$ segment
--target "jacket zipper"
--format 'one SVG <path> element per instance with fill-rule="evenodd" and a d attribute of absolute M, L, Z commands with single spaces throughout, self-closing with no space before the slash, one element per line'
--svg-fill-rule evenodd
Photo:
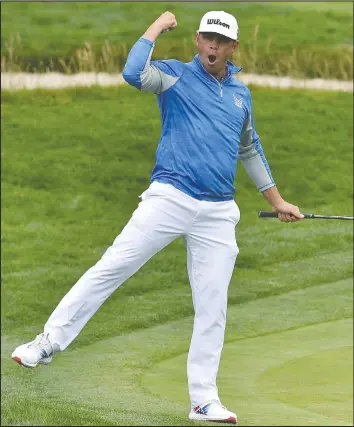
<path fill-rule="evenodd" d="M 220 90 L 220 97 L 223 98 L 222 82 L 223 78 L 220 83 L 219 80 L 215 78 L 212 74 L 209 73 L 214 80 L 216 80 L 217 84 L 218 83 Z"/>
<path fill-rule="evenodd" d="M 213 75 L 206 71 L 206 70 L 203 64 L 201 64 L 207 74 L 208 74 L 218 83 L 220 90 L 220 97 L 223 98 L 222 81 L 226 79 L 223 78 L 220 83 L 219 80 L 214 77 Z"/>

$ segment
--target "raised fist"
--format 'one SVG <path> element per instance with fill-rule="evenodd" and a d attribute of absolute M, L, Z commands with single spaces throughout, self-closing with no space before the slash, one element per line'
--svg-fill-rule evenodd
<path fill-rule="evenodd" d="M 160 30 L 161 33 L 171 30 L 173 30 L 177 25 L 177 23 L 175 15 L 170 12 L 166 11 L 154 22 L 154 25 L 158 26 Z"/>

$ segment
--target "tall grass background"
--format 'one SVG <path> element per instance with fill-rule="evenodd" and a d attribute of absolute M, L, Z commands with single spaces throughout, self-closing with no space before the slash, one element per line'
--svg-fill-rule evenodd
<path fill-rule="evenodd" d="M 258 43 L 259 26 L 255 25 L 253 31 L 253 37 L 246 47 L 235 52 L 232 59 L 236 64 L 241 64 L 244 70 L 249 73 L 262 74 L 268 74 L 278 76 L 289 76 L 301 78 L 317 78 L 347 80 L 353 80 L 353 53 L 351 48 L 345 46 L 340 49 L 333 49 L 329 51 L 325 48 L 314 51 L 308 50 L 304 47 L 300 48 L 295 47 L 286 54 L 273 48 L 272 41 L 272 35 L 268 37 L 265 50 Z M 108 40 L 99 48 L 94 49 L 92 41 L 87 40 L 82 47 L 75 49 L 73 55 L 69 57 L 49 58 L 37 60 L 28 60 L 18 55 L 17 51 L 22 45 L 20 33 L 16 33 L 6 42 L 1 61 L 1 72 L 59 72 L 67 74 L 72 74 L 82 72 L 94 72 L 121 73 L 131 46 L 124 42 L 113 44 Z M 181 45 L 176 46 L 172 43 L 168 50 L 157 45 L 152 58 L 167 59 L 174 56 L 185 62 L 189 61 L 197 52 L 193 42 L 194 36 L 189 39 L 185 38 Z"/>
<path fill-rule="evenodd" d="M 77 73 L 81 71 L 119 73 L 124 66 L 129 50 L 150 24 L 165 10 L 169 10 L 176 15 L 178 26 L 174 32 L 158 37 L 152 59 L 176 58 L 187 63 L 196 52 L 195 33 L 202 15 L 210 9 L 210 4 L 198 2 L 57 2 L 41 3 L 37 2 L 19 3 L 2 4 L 1 72 L 47 72 L 54 71 L 68 74 Z M 240 45 L 232 59 L 244 72 L 310 78 L 325 78 L 345 80 L 353 80 L 353 10 L 348 3 L 336 2 L 309 3 L 304 9 L 302 2 L 233 2 L 229 3 L 217 2 L 217 8 L 234 14 L 238 20 Z"/>

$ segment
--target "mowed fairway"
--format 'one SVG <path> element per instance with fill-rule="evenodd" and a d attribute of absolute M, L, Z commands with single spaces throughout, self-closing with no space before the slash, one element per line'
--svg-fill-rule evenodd
<path fill-rule="evenodd" d="M 52 310 L 81 275 L 96 262 L 130 218 L 148 184 L 160 131 L 159 114 L 153 95 L 139 92 L 129 87 L 103 89 L 2 93 L 2 425 L 198 425 L 188 420 L 189 405 L 186 374 L 186 362 L 193 321 L 193 314 L 183 241 L 178 239 L 152 259 L 110 297 L 66 351 L 55 356 L 51 365 L 32 370 L 19 367 L 9 358 L 15 346 L 32 339 L 39 333 Z M 228 322 L 218 384 L 222 403 L 238 413 L 239 425 L 352 425 L 353 373 L 353 223 L 349 221 L 320 221 L 306 220 L 296 224 L 283 224 L 276 220 L 259 219 L 256 211 L 269 208 L 239 163 L 235 197 L 241 211 L 241 219 L 236 231 L 240 252 L 230 286 Z M 252 92 L 256 125 L 275 179 L 284 198 L 300 206 L 303 212 L 353 216 L 352 94 L 316 93 L 301 91 L 274 91 L 253 88 Z"/>

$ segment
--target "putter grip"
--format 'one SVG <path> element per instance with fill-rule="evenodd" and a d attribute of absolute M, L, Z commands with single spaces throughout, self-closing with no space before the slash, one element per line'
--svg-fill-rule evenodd
<path fill-rule="evenodd" d="M 278 218 L 278 214 L 273 212 L 261 211 L 259 211 L 258 214 L 259 217 L 262 218 Z M 314 219 L 319 217 L 312 214 L 303 214 L 305 219 Z"/>
<path fill-rule="evenodd" d="M 278 214 L 274 212 L 259 211 L 258 216 L 261 218 L 277 218 L 278 216 Z"/>

